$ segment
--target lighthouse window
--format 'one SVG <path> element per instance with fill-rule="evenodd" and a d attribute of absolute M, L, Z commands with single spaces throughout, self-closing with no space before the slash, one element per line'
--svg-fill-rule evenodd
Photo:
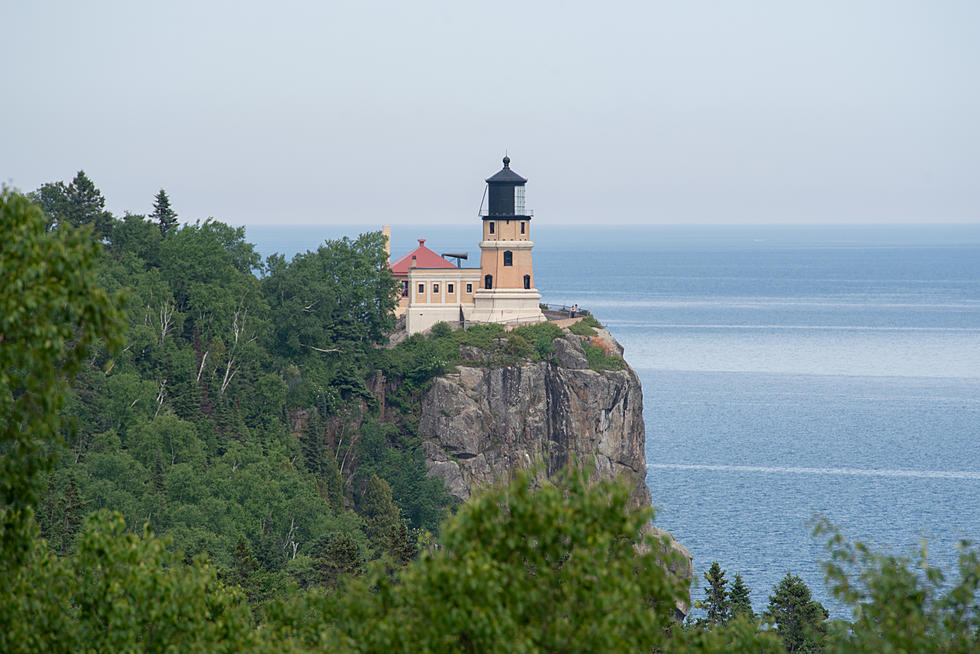
<path fill-rule="evenodd" d="M 524 285 L 524 289 L 530 289 L 531 287 L 531 279 L 530 275 L 524 275 L 523 279 Z"/>
<path fill-rule="evenodd" d="M 521 234 L 525 234 L 526 232 L 526 223 L 522 221 L 520 225 L 520 232 Z"/>
<path fill-rule="evenodd" d="M 525 190 L 524 186 L 515 186 L 514 205 L 515 209 L 514 213 L 517 215 L 525 215 Z"/>
<path fill-rule="evenodd" d="M 513 255 L 511 251 L 505 251 L 503 254 L 503 266 L 513 266 Z"/>
<path fill-rule="evenodd" d="M 495 231 L 495 224 L 492 220 L 490 223 L 489 221 L 489 233 L 494 235 Z"/>
<path fill-rule="evenodd" d="M 487 274 L 489 275 L 485 275 L 484 282 L 484 288 L 487 289 L 491 289 L 493 288 L 492 283 L 492 275 Z"/>

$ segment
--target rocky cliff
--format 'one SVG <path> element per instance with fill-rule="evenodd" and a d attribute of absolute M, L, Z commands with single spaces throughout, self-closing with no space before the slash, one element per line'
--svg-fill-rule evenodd
<path fill-rule="evenodd" d="M 563 337 L 554 341 L 555 353 L 553 362 L 529 362 L 507 367 L 480 366 L 480 351 L 462 352 L 471 365 L 460 365 L 457 372 L 438 377 L 423 398 L 419 428 L 430 473 L 443 479 L 451 494 L 463 501 L 469 497 L 472 488 L 488 485 L 513 471 L 543 460 L 549 475 L 574 459 L 594 462 L 596 476 L 624 475 L 633 483 L 632 502 L 638 506 L 650 506 L 651 496 L 645 481 L 645 428 L 643 418 L 643 399 L 640 381 L 632 368 L 599 372 L 590 369 L 583 345 L 589 338 L 614 354 L 623 355 L 622 347 L 603 329 L 594 337 L 575 336 L 566 329 Z M 674 541 L 672 547 L 690 560 L 690 553 Z M 690 569 L 680 568 L 677 573 L 690 577 Z"/>
<path fill-rule="evenodd" d="M 634 484 L 633 500 L 637 505 L 650 504 L 650 494 L 645 482 L 643 403 L 640 382 L 632 369 L 598 372 L 589 369 L 580 337 L 567 333 L 555 342 L 556 363 L 530 362 L 508 367 L 484 367 L 479 364 L 480 352 L 464 352 L 473 365 L 461 365 L 457 372 L 438 377 L 423 398 L 419 432 L 423 439 L 429 473 L 442 478 L 453 496 L 465 501 L 473 488 L 490 484 L 513 470 L 542 460 L 551 474 L 573 460 L 593 460 L 598 476 L 626 475 Z"/>

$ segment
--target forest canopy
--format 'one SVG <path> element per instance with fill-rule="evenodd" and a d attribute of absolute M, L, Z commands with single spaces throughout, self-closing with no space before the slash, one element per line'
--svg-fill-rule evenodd
<path fill-rule="evenodd" d="M 821 523 L 829 542 L 828 582 L 837 601 L 852 611 L 852 621 L 831 620 L 800 579 L 789 574 L 774 590 L 764 615 L 756 615 L 739 575 L 730 589 L 717 563 L 706 575 L 707 619 L 685 625 L 674 620 L 675 607 L 687 601 L 687 584 L 671 575 L 669 547 L 649 535 L 650 508 L 628 509 L 629 488 L 620 481 L 591 482 L 576 467 L 551 480 L 523 473 L 455 508 L 440 481 L 427 476 L 415 428 L 417 403 L 433 376 L 452 368 L 461 344 L 489 347 L 495 361 L 508 366 L 518 357 L 548 360 L 554 328 L 526 329 L 506 337 L 494 326 L 453 333 L 445 326 L 385 348 L 397 292 L 380 232 L 328 242 L 288 260 L 278 255 L 263 261 L 240 229 L 212 219 L 181 223 L 164 189 L 155 195 L 153 214 L 114 217 L 94 183 L 81 171 L 71 183 L 47 183 L 29 196 L 0 190 L 0 625 L 0 652 L 177 651 L 350 651 L 975 652 L 980 646 L 980 556 L 965 544 L 956 577 L 948 579 L 925 560 L 878 554 Z M 393 413 L 378 411 L 376 381 L 385 378 Z"/>

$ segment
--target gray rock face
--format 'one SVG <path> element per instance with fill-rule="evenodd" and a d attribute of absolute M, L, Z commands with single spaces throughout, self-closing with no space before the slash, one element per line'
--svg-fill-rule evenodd
<path fill-rule="evenodd" d="M 641 384 L 632 369 L 599 373 L 589 370 L 579 338 L 568 335 L 555 341 L 557 363 L 531 363 L 505 368 L 461 367 L 458 372 L 439 377 L 423 399 L 419 429 L 430 474 L 443 478 L 452 495 L 463 501 L 469 497 L 471 488 L 485 486 L 506 476 L 510 471 L 531 466 L 535 461 L 543 461 L 549 475 L 573 460 L 593 460 L 597 477 L 624 475 L 634 483 L 633 502 L 637 505 L 650 505 L 650 494 L 645 482 L 643 403 Z"/>
<path fill-rule="evenodd" d="M 645 432 L 641 383 L 633 370 L 596 372 L 589 369 L 582 345 L 583 339 L 566 331 L 564 338 L 555 341 L 555 363 L 525 363 L 519 366 L 495 368 L 461 366 L 457 372 L 438 377 L 422 400 L 419 430 L 430 475 L 442 478 L 452 496 L 465 501 L 473 489 L 487 486 L 507 476 L 509 472 L 543 462 L 550 476 L 573 460 L 593 461 L 597 479 L 623 475 L 633 482 L 632 505 L 649 506 L 652 498 L 645 482 Z M 671 537 L 666 549 L 680 555 L 670 569 L 683 578 L 692 579 L 691 554 Z M 598 338 L 612 351 L 622 354 L 623 349 L 606 330 L 599 330 Z M 479 352 L 464 353 L 465 360 L 480 361 Z M 650 534 L 658 538 L 669 535 L 651 525 Z M 687 613 L 687 603 L 678 603 L 679 617 Z"/>

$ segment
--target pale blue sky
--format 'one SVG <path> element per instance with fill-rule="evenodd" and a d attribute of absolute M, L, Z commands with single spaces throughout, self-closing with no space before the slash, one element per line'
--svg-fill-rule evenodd
<path fill-rule="evenodd" d="M 835 223 L 980 222 L 980 2 L 923 1 L 583 2 L 165 2 L 41 2 L 6 2 L 0 7 L 2 80 L 0 180 L 26 191 L 84 169 L 104 192 L 114 212 L 149 212 L 155 192 L 165 186 L 182 220 L 212 216 L 233 224 L 307 224 L 456 223 L 475 219 L 485 178 L 497 170 L 506 148 L 516 171 L 529 178 L 528 201 L 539 223 Z"/>

